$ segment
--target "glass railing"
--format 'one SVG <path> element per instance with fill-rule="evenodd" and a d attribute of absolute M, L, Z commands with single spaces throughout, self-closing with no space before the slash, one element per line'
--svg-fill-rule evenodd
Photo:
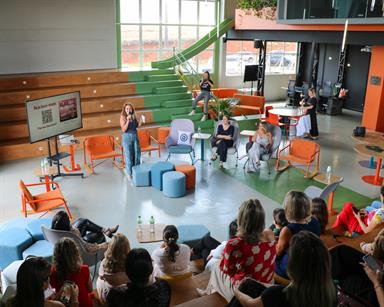
<path fill-rule="evenodd" d="M 304 20 L 317 19 L 335 19 L 358 18 L 382 18 L 384 14 L 384 0 L 279 0 L 279 19 L 287 20 L 298 19 Z"/>

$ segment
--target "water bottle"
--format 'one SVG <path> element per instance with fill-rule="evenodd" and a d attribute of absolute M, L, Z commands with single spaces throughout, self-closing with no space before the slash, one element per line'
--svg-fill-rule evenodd
<path fill-rule="evenodd" d="M 326 178 L 329 184 L 331 180 L 331 177 L 332 173 L 331 175 L 332 170 L 331 166 L 328 166 L 326 172 Z"/>
<path fill-rule="evenodd" d="M 44 171 L 47 172 L 49 171 L 49 166 L 50 168 L 49 162 L 47 158 L 45 158 L 44 161 Z"/>
<path fill-rule="evenodd" d="M 40 163 L 41 169 L 41 173 L 44 173 L 45 171 L 45 158 L 42 158 Z"/>
<path fill-rule="evenodd" d="M 137 221 L 137 230 L 138 232 L 142 232 L 142 220 L 141 216 L 138 216 Z"/>
<path fill-rule="evenodd" d="M 154 233 L 155 231 L 155 220 L 153 216 L 151 216 L 150 219 L 149 223 L 150 225 L 150 233 Z"/>
<path fill-rule="evenodd" d="M 201 132 L 201 128 L 199 125 L 198 130 L 198 136 L 200 139 Z"/>

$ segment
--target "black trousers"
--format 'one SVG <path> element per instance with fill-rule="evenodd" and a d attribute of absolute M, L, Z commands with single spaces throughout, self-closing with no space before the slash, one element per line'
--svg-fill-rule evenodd
<path fill-rule="evenodd" d="M 362 299 L 367 301 L 374 306 L 379 306 L 377 300 L 373 285 L 367 276 L 361 264 L 364 254 L 353 248 L 346 245 L 339 245 L 330 250 L 331 261 L 332 265 L 332 278 L 338 281 L 340 287 L 347 293 L 357 296 Z"/>
<path fill-rule="evenodd" d="M 217 247 L 221 244 L 220 242 L 213 238 L 208 234 L 206 234 L 194 247 L 193 245 L 193 250 L 195 255 L 204 260 L 204 266 L 206 266 L 207 262 L 207 258 L 211 250 L 215 249 Z"/>
<path fill-rule="evenodd" d="M 242 283 L 239 287 L 239 290 L 243 293 L 253 298 L 256 298 L 260 296 L 266 288 L 265 286 L 252 279 L 248 279 Z M 234 296 L 231 300 L 226 306 L 229 307 L 240 307 L 242 306 L 236 297 Z"/>
<path fill-rule="evenodd" d="M 310 120 L 311 124 L 310 135 L 314 137 L 315 137 L 319 136 L 317 120 L 317 116 L 315 112 L 311 112 L 313 113 L 310 113 Z"/>
<path fill-rule="evenodd" d="M 226 162 L 227 158 L 227 152 L 229 147 L 230 149 L 233 145 L 233 140 L 226 140 L 220 139 L 220 140 L 215 137 L 214 136 L 211 140 L 211 146 L 214 147 L 216 146 L 217 148 L 217 154 L 219 155 L 221 163 L 222 162 Z"/>
<path fill-rule="evenodd" d="M 88 219 L 80 218 L 73 222 L 72 226 L 78 229 L 81 234 L 81 235 L 86 242 L 99 244 L 105 242 L 106 240 L 104 235 L 102 232 L 103 228 L 99 226 Z"/>

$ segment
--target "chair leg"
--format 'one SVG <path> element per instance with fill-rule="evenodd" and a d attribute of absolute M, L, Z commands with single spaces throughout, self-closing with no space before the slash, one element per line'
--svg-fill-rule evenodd
<path fill-rule="evenodd" d="M 247 164 L 249 163 L 249 157 L 248 157 L 243 166 L 243 169 L 245 169 Z"/>
<path fill-rule="evenodd" d="M 310 165 L 310 163 L 307 163 L 306 171 L 305 178 L 308 178 L 309 171 Z"/>
<path fill-rule="evenodd" d="M 170 158 L 170 153 L 169 153 L 167 158 L 166 161 L 167 162 Z"/>
<path fill-rule="evenodd" d="M 66 210 L 71 221 L 73 220 L 73 218 L 68 207 L 66 202 L 64 202 L 64 206 Z"/>
<path fill-rule="evenodd" d="M 191 164 L 194 165 L 194 161 L 193 157 L 191 153 L 189 153 L 189 155 L 191 159 Z"/>
<path fill-rule="evenodd" d="M 234 166 L 238 167 L 238 163 L 239 159 L 238 151 L 236 151 L 236 165 Z"/>
<path fill-rule="evenodd" d="M 271 160 L 268 160 L 266 161 L 268 169 L 268 173 L 270 176 L 271 172 L 269 161 Z"/>

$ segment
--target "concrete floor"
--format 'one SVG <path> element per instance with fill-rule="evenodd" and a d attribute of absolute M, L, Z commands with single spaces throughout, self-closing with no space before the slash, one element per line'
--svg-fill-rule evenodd
<path fill-rule="evenodd" d="M 258 198 L 264 206 L 266 213 L 266 224 L 270 225 L 272 218 L 272 210 L 280 205 L 233 178 L 224 174 L 208 164 L 197 162 L 197 183 L 195 191 L 189 192 L 187 196 L 179 199 L 164 198 L 163 193 L 152 188 L 135 188 L 127 179 L 122 171 L 112 166 L 111 161 L 107 161 L 96 168 L 96 174 L 86 175 L 86 179 L 76 178 L 57 178 L 75 218 L 80 217 L 86 217 L 103 226 L 121 225 L 119 231 L 127 235 L 133 247 L 138 246 L 136 239 L 136 219 L 138 215 L 142 216 L 146 223 L 153 214 L 157 223 L 174 224 L 202 223 L 209 228 L 213 236 L 220 240 L 224 240 L 227 235 L 227 224 L 236 217 L 238 208 L 242 201 L 251 198 Z M 345 110 L 343 115 L 333 117 L 322 115 L 318 116 L 320 134 L 319 142 L 321 146 L 321 170 L 325 171 L 329 164 L 335 173 L 344 177 L 344 186 L 370 197 L 377 197 L 379 193 L 379 188 L 368 185 L 361 180 L 361 176 L 369 173 L 373 174 L 374 170 L 364 169 L 357 164 L 358 160 L 367 159 L 354 152 L 353 147 L 355 143 L 350 136 L 353 128 L 360 123 L 362 114 Z M 31 158 L 6 163 L 0 166 L 0 223 L 12 218 L 21 217 L 20 210 L 21 206 L 18 188 L 18 181 L 21 177 L 26 183 L 37 182 L 32 170 L 39 166 L 39 158 Z M 242 154 L 247 139 L 243 138 L 240 148 Z M 145 247 L 151 251 L 156 244 L 146 244 Z M 82 152 L 76 152 L 77 161 L 81 161 Z M 144 162 L 158 160 L 155 158 L 149 159 L 145 153 Z M 234 168 L 234 161 L 230 158 L 228 168 Z M 196 155 L 200 156 L 200 148 L 199 143 L 196 148 Z M 179 158 L 174 157 L 171 161 L 177 163 Z M 162 159 L 166 158 L 167 153 L 163 152 Z M 239 170 L 243 171 L 240 163 Z M 188 156 L 183 161 L 188 161 Z"/>

